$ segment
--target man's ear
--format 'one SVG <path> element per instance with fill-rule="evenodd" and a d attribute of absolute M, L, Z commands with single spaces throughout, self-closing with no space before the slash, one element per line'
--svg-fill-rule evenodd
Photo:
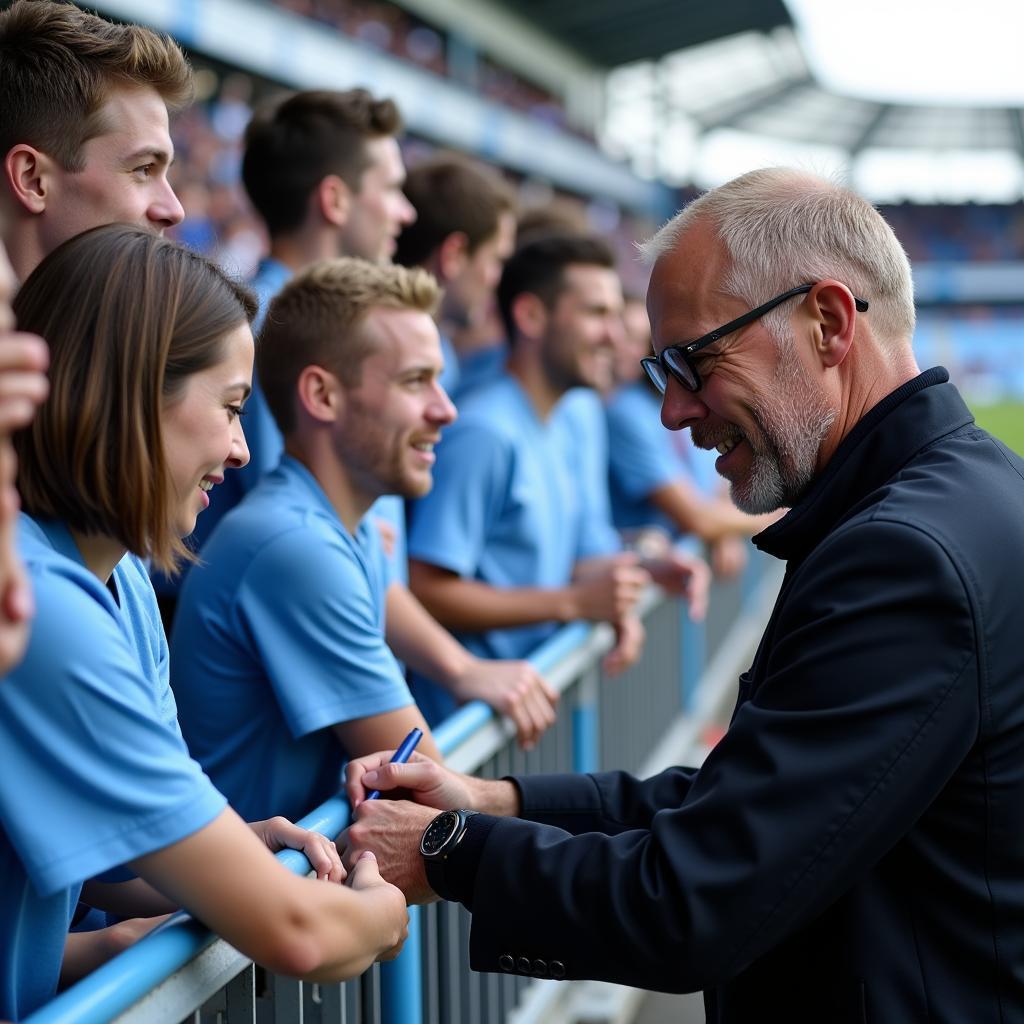
<path fill-rule="evenodd" d="M 318 213 L 325 221 L 335 227 L 345 227 L 350 215 L 352 202 L 352 191 L 341 177 L 336 175 L 329 175 L 320 181 L 314 192 L 314 199 Z"/>
<path fill-rule="evenodd" d="M 4 174 L 5 182 L 14 199 L 27 211 L 34 214 L 44 213 L 51 185 L 51 181 L 56 165 L 51 157 L 27 144 L 17 144 L 9 150 L 4 159 Z"/>
<path fill-rule="evenodd" d="M 855 298 L 847 287 L 838 281 L 827 279 L 817 283 L 808 294 L 806 301 L 808 308 L 817 321 L 818 329 L 815 338 L 816 354 L 824 367 L 838 366 L 845 360 L 853 343 L 857 314 Z"/>
<path fill-rule="evenodd" d="M 511 310 L 514 323 L 518 334 L 526 338 L 536 339 L 542 337 L 547 328 L 549 312 L 542 299 L 538 296 L 530 292 L 522 292 L 513 301 Z"/>
<path fill-rule="evenodd" d="M 458 231 L 447 235 L 440 245 L 437 254 L 437 266 L 443 282 L 451 281 L 459 276 L 465 268 L 469 257 L 469 243 L 468 238 L 464 232 Z"/>
<path fill-rule="evenodd" d="M 335 374 L 317 365 L 309 365 L 302 370 L 297 381 L 297 394 L 299 406 L 308 416 L 321 423 L 328 423 L 336 421 L 342 412 L 345 398 L 344 389 Z"/>

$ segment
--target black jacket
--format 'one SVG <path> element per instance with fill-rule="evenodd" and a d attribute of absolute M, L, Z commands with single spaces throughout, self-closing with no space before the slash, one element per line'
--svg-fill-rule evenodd
<path fill-rule="evenodd" d="M 670 992 L 705 989 L 709 1021 L 945 1022 L 1024 1021 L 1024 462 L 977 426 L 943 369 L 927 371 L 886 398 L 851 431 L 797 508 L 757 538 L 758 546 L 788 561 L 784 584 L 751 668 L 743 677 L 731 727 L 698 772 L 675 768 L 643 782 L 621 773 L 520 778 L 524 820 L 478 816 L 446 873 L 454 895 L 472 909 L 471 963 L 474 968 L 607 980 Z"/>

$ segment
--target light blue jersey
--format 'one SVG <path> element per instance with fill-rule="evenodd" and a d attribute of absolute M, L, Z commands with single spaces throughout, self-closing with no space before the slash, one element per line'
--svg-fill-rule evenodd
<path fill-rule="evenodd" d="M 19 546 L 32 582 L 37 609 L 25 660 L 0 683 L 0 825 L 0 1018 L 17 1020 L 53 997 L 70 921 L 83 881 L 180 840 L 210 823 L 226 804 L 188 752 L 173 719 L 173 703 L 166 682 L 167 651 L 152 589 L 140 560 L 128 555 L 118 564 L 107 587 L 84 567 L 70 533 L 59 523 L 39 523 L 21 515 Z"/>
<path fill-rule="evenodd" d="M 288 455 L 217 528 L 183 587 L 172 638 L 172 678 L 183 731 L 193 753 L 234 806 L 248 820 L 279 814 L 295 819 L 338 790 L 344 753 L 330 727 L 337 723 L 396 710 L 412 703 L 411 695 L 383 636 L 387 572 L 378 527 L 365 516 L 354 537 L 349 534 L 311 472 Z"/>
<path fill-rule="evenodd" d="M 459 373 L 455 390 L 448 392 L 461 410 L 461 403 L 480 386 L 488 384 L 504 374 L 506 361 L 508 357 L 508 347 L 504 342 L 470 351 L 459 359 Z"/>
<path fill-rule="evenodd" d="M 621 550 L 622 546 L 618 532 L 613 524 L 608 485 L 609 459 L 608 432 L 603 401 L 593 388 L 579 387 L 570 390 L 563 395 L 552 412 L 552 419 L 563 434 L 563 440 L 580 492 L 580 530 L 577 557 L 581 559 L 611 555 Z"/>
<path fill-rule="evenodd" d="M 446 430 L 438 447 L 432 492 L 414 504 L 409 539 L 409 557 L 500 588 L 536 587 L 559 588 L 569 583 L 580 549 L 581 505 L 563 425 L 554 417 L 542 422 L 517 380 L 505 374 L 473 391 L 465 401 L 458 420 Z M 524 658 L 557 629 L 557 622 L 544 622 L 521 627 L 455 635 L 471 652 L 486 658 Z M 416 679 L 414 693 L 428 721 L 436 722 L 454 709 L 454 700 L 438 687 Z"/>

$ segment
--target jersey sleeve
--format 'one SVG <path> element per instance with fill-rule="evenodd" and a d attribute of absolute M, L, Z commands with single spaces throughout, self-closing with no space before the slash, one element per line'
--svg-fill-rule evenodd
<path fill-rule="evenodd" d="M 261 550 L 249 567 L 237 595 L 237 614 L 272 688 L 292 735 L 299 737 L 337 723 L 392 711 L 412 703 L 412 698 L 396 660 L 386 644 L 381 607 L 369 574 L 384 574 L 375 523 L 367 532 L 372 548 L 362 554 L 326 532 L 288 531 Z"/>
<path fill-rule="evenodd" d="M 179 732 L 162 719 L 158 688 L 145 676 L 114 616 L 114 607 L 103 587 L 83 569 L 45 567 L 32 573 L 37 608 L 26 658 L 16 670 L 0 682 L 0 744 L 5 765 L 0 775 L 0 819 L 34 886 L 44 896 L 177 841 L 210 823 L 227 803 L 188 753 Z"/>

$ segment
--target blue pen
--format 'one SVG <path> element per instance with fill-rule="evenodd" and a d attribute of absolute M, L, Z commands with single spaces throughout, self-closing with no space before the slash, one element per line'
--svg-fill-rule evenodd
<path fill-rule="evenodd" d="M 391 763 L 406 763 L 423 735 L 422 731 L 418 728 L 413 728 L 400 745 L 391 759 Z M 380 790 L 374 790 L 367 795 L 366 799 L 371 800 L 380 798 Z"/>

